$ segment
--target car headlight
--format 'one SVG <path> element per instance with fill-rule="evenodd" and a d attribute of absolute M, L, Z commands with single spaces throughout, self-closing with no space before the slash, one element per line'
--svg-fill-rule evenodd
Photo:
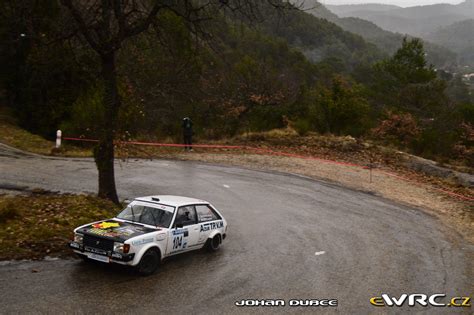
<path fill-rule="evenodd" d="M 118 242 L 114 242 L 114 250 L 115 252 L 124 253 L 128 253 L 130 249 L 130 246 L 131 245 Z"/>
<path fill-rule="evenodd" d="M 123 245 L 125 244 L 118 242 L 114 242 L 114 251 L 117 252 L 123 252 Z"/>
<path fill-rule="evenodd" d="M 83 235 L 81 234 L 75 233 L 74 238 L 74 242 L 81 244 L 83 243 Z"/>

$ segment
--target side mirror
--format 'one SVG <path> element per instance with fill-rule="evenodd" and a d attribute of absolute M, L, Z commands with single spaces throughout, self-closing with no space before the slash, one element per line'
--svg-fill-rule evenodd
<path fill-rule="evenodd" d="M 128 198 L 126 199 L 122 202 L 126 205 L 130 204 L 131 202 Z"/>
<path fill-rule="evenodd" d="M 183 223 L 176 223 L 175 226 L 175 228 L 183 228 Z"/>

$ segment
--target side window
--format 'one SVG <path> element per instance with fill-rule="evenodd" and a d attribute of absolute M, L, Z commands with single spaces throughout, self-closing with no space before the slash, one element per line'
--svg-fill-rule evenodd
<path fill-rule="evenodd" d="M 208 221 L 219 220 L 221 219 L 219 215 L 212 209 L 209 206 L 205 205 L 197 205 L 195 206 L 199 222 L 204 222 Z"/>
<path fill-rule="evenodd" d="M 184 207 L 180 207 L 178 210 L 175 221 L 175 225 L 180 224 L 184 226 L 192 225 L 197 223 L 196 218 L 196 212 L 194 208 L 194 206 L 186 206 Z"/>

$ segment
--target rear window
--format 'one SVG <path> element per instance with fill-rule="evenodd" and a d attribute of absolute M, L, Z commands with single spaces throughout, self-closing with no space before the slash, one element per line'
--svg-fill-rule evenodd
<path fill-rule="evenodd" d="M 197 205 L 195 206 L 199 222 L 204 222 L 216 220 L 220 220 L 221 219 L 220 217 L 213 209 L 206 205 Z"/>

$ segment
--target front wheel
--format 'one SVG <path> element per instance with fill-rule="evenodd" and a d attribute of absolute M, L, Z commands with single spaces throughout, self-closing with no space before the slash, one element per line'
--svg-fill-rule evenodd
<path fill-rule="evenodd" d="M 207 250 L 210 252 L 215 252 L 220 248 L 221 242 L 221 238 L 220 234 L 218 234 L 213 237 L 213 238 L 208 240 L 207 246 Z"/>
<path fill-rule="evenodd" d="M 137 266 L 137 270 L 140 275 L 147 276 L 153 274 L 158 268 L 158 267 L 160 260 L 159 254 L 157 250 L 153 249 L 149 249 L 142 257 L 138 265 Z"/>

